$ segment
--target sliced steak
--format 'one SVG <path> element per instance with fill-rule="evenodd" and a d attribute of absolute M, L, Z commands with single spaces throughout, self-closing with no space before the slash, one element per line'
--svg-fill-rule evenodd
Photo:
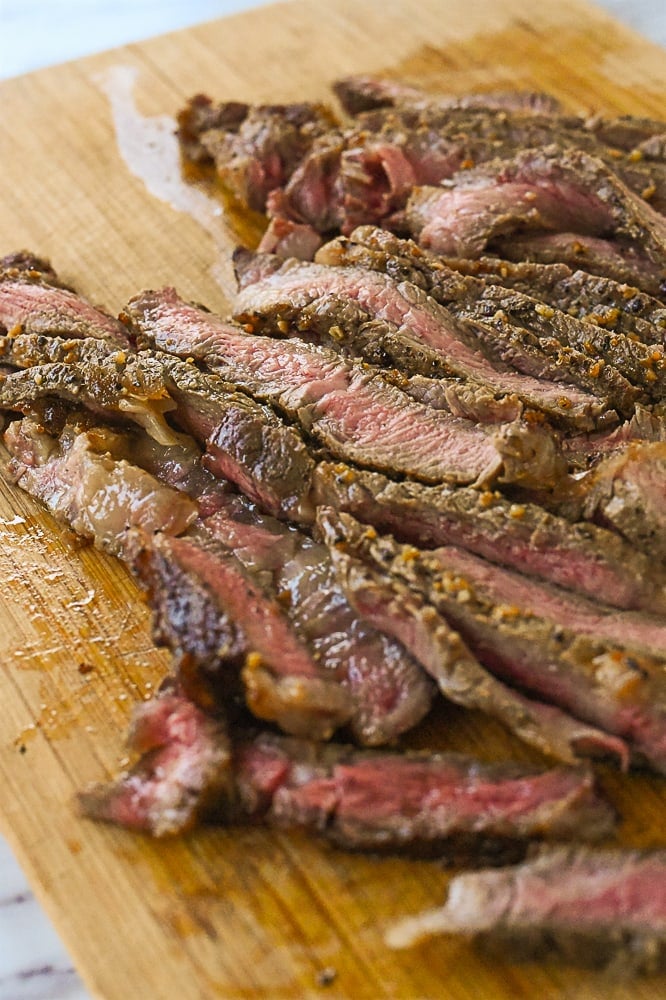
<path fill-rule="evenodd" d="M 227 494 L 219 498 L 215 512 L 203 520 L 206 530 L 238 560 L 267 593 L 275 594 L 296 634 L 304 639 L 325 676 L 332 677 L 348 692 L 352 705 L 349 726 L 355 739 L 365 745 L 383 744 L 413 727 L 429 709 L 433 693 L 432 686 L 421 669 L 401 645 L 362 621 L 349 604 L 339 583 L 327 547 L 259 512 L 242 497 Z"/>
<path fill-rule="evenodd" d="M 390 274 L 355 266 L 328 266 L 324 264 L 290 261 L 252 285 L 246 282 L 234 305 L 235 317 L 256 331 L 280 335 L 304 335 L 346 349 L 351 355 L 365 358 L 369 363 L 427 377 L 454 376 L 469 379 L 488 392 L 518 395 L 527 405 L 540 409 L 558 422 L 566 418 L 583 423 L 593 413 L 615 406 L 618 390 L 610 379 L 589 377 L 590 358 L 584 357 L 576 375 L 578 384 L 585 383 L 586 392 L 571 384 L 576 359 L 571 351 L 566 365 L 551 365 L 546 375 L 558 380 L 550 383 L 516 372 L 512 353 L 513 369 L 501 359 L 495 364 L 484 355 L 476 326 L 474 331 L 454 318 L 450 312 L 409 281 L 396 282 Z M 538 374 L 547 366 L 547 359 L 541 356 Z M 631 388 L 624 383 L 620 403 Z"/>
<path fill-rule="evenodd" d="M 541 850 L 533 859 L 514 867 L 463 873 L 450 881 L 446 905 L 406 919 L 392 927 L 386 938 L 391 947 L 403 948 L 439 934 L 458 934 L 473 939 L 497 956 L 524 959 L 552 959 L 611 970 L 616 976 L 638 973 L 654 973 L 666 967 L 666 851 L 596 850 L 580 847 L 565 847 Z"/>
<path fill-rule="evenodd" d="M 183 152 L 187 159 L 197 164 L 213 164 L 224 186 L 237 198 L 251 209 L 263 212 L 269 192 L 283 185 L 311 147 L 316 137 L 334 127 L 335 120 L 331 112 L 322 105 L 305 103 L 288 105 L 265 105 L 254 107 L 233 102 L 216 105 L 205 95 L 196 95 L 178 115 L 178 134 Z"/>
<path fill-rule="evenodd" d="M 390 470 L 393 474 L 408 475 L 426 482 L 487 482 L 499 477 L 506 481 L 537 477 L 547 482 L 562 469 L 559 455 L 544 447 L 544 435 L 520 423 L 493 428 L 473 424 L 416 402 L 367 367 L 340 358 L 336 353 L 293 339 L 281 342 L 251 334 L 179 299 L 174 290 L 147 292 L 132 300 L 127 309 L 141 342 L 180 356 L 195 358 L 259 400 L 272 404 L 327 448 L 332 455 L 372 468 Z"/>
<path fill-rule="evenodd" d="M 578 607 L 578 602 L 537 587 L 467 553 L 447 548 L 427 552 L 398 544 L 388 536 L 376 537 L 348 515 L 339 515 L 345 542 L 356 556 L 384 573 L 393 574 L 424 597 L 456 629 L 484 665 L 507 681 L 628 742 L 633 751 L 656 770 L 666 774 L 666 676 L 664 656 L 644 653 L 623 628 L 621 641 L 613 641 L 613 622 L 603 605 Z M 644 623 L 634 619 L 631 624 L 643 644 L 657 632 L 663 642 L 664 627 L 660 621 Z M 564 609 L 572 617 L 561 617 Z"/>
<path fill-rule="evenodd" d="M 40 280 L 55 287 L 66 287 L 61 281 L 52 266 L 49 260 L 40 257 L 27 250 L 19 250 L 6 255 L 0 258 L 0 280 L 13 280 L 19 277 L 35 280 Z"/>
<path fill-rule="evenodd" d="M 596 465 L 591 473 L 579 481 L 577 493 L 584 516 L 611 527 L 654 560 L 666 561 L 666 441 L 632 442 L 620 448 Z"/>
<path fill-rule="evenodd" d="M 411 197 L 405 213 L 411 233 L 425 246 L 450 256 L 478 257 L 494 239 L 521 228 L 577 233 L 590 236 L 611 237 L 644 254 L 663 275 L 666 264 L 666 221 L 630 190 L 599 159 L 579 151 L 562 152 L 553 146 L 540 150 L 525 150 L 509 160 L 497 160 L 455 176 L 448 190 L 432 188 L 417 189 Z"/>
<path fill-rule="evenodd" d="M 232 796 L 234 779 L 231 762 L 231 746 L 224 721 L 207 715 L 191 701 L 173 689 L 162 692 L 151 702 L 138 706 L 127 740 L 129 748 L 142 755 L 137 763 L 113 783 L 94 785 L 79 795 L 79 804 L 84 815 L 118 824 L 129 829 L 145 831 L 158 838 L 184 833 L 219 807 L 219 801 Z"/>
<path fill-rule="evenodd" d="M 607 330 L 628 334 L 647 344 L 663 343 L 666 327 L 666 307 L 659 300 L 639 291 L 636 287 L 578 269 L 573 273 L 566 263 L 515 262 L 500 258 L 485 256 L 477 259 L 445 258 L 424 250 L 413 241 L 400 238 L 389 231 L 370 226 L 362 226 L 353 231 L 348 239 L 340 237 L 329 242 L 318 251 L 317 260 L 327 264 L 356 263 L 391 274 L 394 280 L 407 280 L 421 288 L 443 305 L 478 298 L 488 284 L 514 289 L 548 304 L 581 320 Z"/>
<path fill-rule="evenodd" d="M 431 148 L 458 149 L 460 168 L 465 169 L 499 158 L 506 159 L 525 149 L 541 149 L 548 146 L 557 147 L 563 157 L 572 151 L 582 151 L 601 160 L 633 193 L 648 201 L 662 214 L 666 208 L 666 172 L 664 168 L 663 139 L 664 124 L 635 119 L 626 128 L 626 120 L 607 120 L 605 130 L 601 121 L 585 120 L 574 116 L 545 114 L 536 109 L 506 108 L 472 103 L 455 107 L 439 106 L 435 101 L 402 103 L 393 108 L 370 110 L 357 116 L 354 123 L 358 129 L 377 135 L 411 137 L 402 140 L 406 150 L 415 146 L 427 149 L 422 137 L 427 137 Z M 614 127 L 622 148 L 612 141 Z M 451 175 L 442 173 L 438 182 Z M 629 134 L 633 130 L 633 143 Z"/>
<path fill-rule="evenodd" d="M 179 679 L 193 699 L 202 705 L 227 704 L 241 693 L 254 716 L 277 722 L 286 732 L 326 739 L 350 718 L 352 707 L 348 693 L 319 667 L 311 651 L 289 622 L 276 595 L 267 592 L 241 562 L 201 524 L 178 538 L 159 533 L 151 537 L 135 531 L 131 537 L 130 558 L 139 582 L 147 589 L 154 616 L 154 638 L 174 652 Z"/>
<path fill-rule="evenodd" d="M 583 756 L 614 757 L 625 767 L 628 762 L 628 749 L 622 741 L 575 719 L 558 709 L 526 697 L 501 682 L 482 666 L 461 637 L 422 597 L 396 578 L 359 559 L 346 541 L 346 521 L 330 509 L 320 508 L 318 519 L 319 529 L 328 545 L 338 578 L 348 599 L 362 618 L 402 643 L 436 681 L 442 694 L 449 700 L 468 708 L 478 709 L 499 719 L 513 733 L 542 752 L 571 764 Z"/>
<path fill-rule="evenodd" d="M 48 263 L 21 253 L 21 261 L 0 273 L 0 324 L 10 333 L 14 335 L 21 332 L 75 338 L 91 337 L 105 341 L 110 347 L 125 348 L 129 346 L 126 332 L 120 322 L 89 303 L 85 299 L 59 284 L 58 280 Z"/>
<path fill-rule="evenodd" d="M 635 396 L 629 384 L 640 387 L 644 393 L 660 394 L 661 333 L 643 322 L 644 333 L 649 336 L 647 345 L 636 341 L 634 314 L 620 312 L 617 307 L 584 322 L 562 306 L 545 305 L 538 288 L 532 293 L 530 280 L 521 282 L 528 291 L 517 288 L 507 289 L 500 274 L 480 277 L 456 272 L 448 267 L 436 256 L 418 248 L 415 244 L 371 227 L 361 227 L 347 240 L 340 238 L 320 249 L 316 259 L 345 269 L 351 264 L 387 274 L 403 288 L 408 282 L 429 295 L 460 319 L 469 339 L 471 320 L 476 339 L 495 362 L 506 359 L 520 371 L 562 379 L 566 377 L 596 394 L 603 394 L 624 412 L 630 412 Z M 627 336 L 616 328 L 619 315 L 632 316 Z M 555 302 L 554 288 L 549 287 L 549 298 Z M 552 359 L 553 373 L 549 372 L 547 359 Z M 622 303 L 627 305 L 626 287 Z M 588 275 L 590 281 L 603 282 Z"/>
<path fill-rule="evenodd" d="M 569 232 L 550 234 L 520 235 L 496 242 L 497 253 L 511 261 L 524 261 L 550 264 L 555 263 L 564 263 L 575 269 L 580 269 L 638 289 L 651 296 L 662 300 L 666 299 L 666 285 L 663 266 L 650 259 L 642 250 L 631 246 L 621 245 L 616 241 Z"/>
<path fill-rule="evenodd" d="M 347 113 L 355 115 L 361 112 L 377 108 L 400 106 L 435 108 L 439 109 L 483 107 L 551 114 L 556 115 L 560 109 L 560 102 L 551 95 L 541 92 L 519 91 L 495 91 L 458 95 L 434 94 L 420 88 L 414 87 L 395 80 L 364 75 L 352 75 L 336 81 L 333 85 L 333 90 Z"/>
<path fill-rule="evenodd" d="M 199 795 L 210 817 L 228 823 L 260 822 L 283 828 L 305 828 L 323 835 L 346 849 L 438 855 L 448 860 L 483 856 L 494 861 L 523 854 L 528 839 L 597 839 L 613 829 L 613 812 L 596 792 L 590 771 L 563 767 L 544 770 L 511 764 L 489 765 L 455 754 L 405 754 L 359 751 L 345 745 L 325 745 L 264 734 L 234 737 L 230 769 L 227 737 L 222 725 L 192 708 L 180 693 L 168 690 L 138 709 L 132 735 L 134 749 L 150 751 L 129 773 L 110 785 L 95 786 L 79 797 L 84 812 L 94 818 L 146 830 L 158 836 L 177 832 L 191 822 L 193 808 L 176 810 L 171 822 L 159 810 L 180 799 L 181 774 L 193 775 L 190 800 Z M 183 738 L 176 730 L 179 719 L 186 718 L 188 726 Z M 167 758 L 164 776 L 159 772 L 162 754 Z M 219 755 L 218 774 L 214 773 L 216 750 Z M 175 773 L 174 791 L 169 787 Z"/>
<path fill-rule="evenodd" d="M 584 322 L 521 292 L 489 285 L 478 299 L 455 305 L 454 311 L 457 316 L 474 322 L 476 331 L 490 352 L 513 359 L 516 367 L 533 369 L 533 365 L 520 354 L 517 358 L 513 348 L 509 354 L 509 345 L 534 344 L 535 348 L 561 366 L 574 367 L 576 379 L 587 387 L 596 380 L 620 412 L 631 414 L 638 388 L 645 398 L 661 399 L 664 394 L 664 349 L 661 344 L 645 344 L 614 330 L 611 334 L 602 327 Z"/>
<path fill-rule="evenodd" d="M 345 465 L 324 462 L 317 466 L 314 478 L 316 502 L 353 514 L 356 518 L 404 541 L 428 548 L 455 544 L 489 560 L 595 599 L 602 596 L 605 603 L 613 607 L 651 611 L 658 615 L 666 612 L 666 577 L 662 568 L 612 532 L 589 523 L 573 523 L 530 503 L 513 504 L 496 492 L 423 486 L 417 483 L 394 482 L 379 474 L 353 469 Z"/>
<path fill-rule="evenodd" d="M 311 522 L 310 484 L 314 462 L 299 432 L 279 419 L 269 407 L 255 402 L 218 378 L 201 373 L 193 366 L 166 355 L 156 356 L 149 353 L 105 352 L 103 343 L 23 336 L 0 339 L 0 355 L 17 367 L 39 366 L 39 370 L 11 376 L 0 389 L 0 408 L 33 412 L 51 398 L 86 406 L 112 420 L 131 420 L 145 428 L 161 443 L 177 443 L 179 438 L 164 420 L 164 414 L 194 436 L 205 449 L 205 465 L 217 475 L 231 481 L 269 512 L 297 522 Z"/>

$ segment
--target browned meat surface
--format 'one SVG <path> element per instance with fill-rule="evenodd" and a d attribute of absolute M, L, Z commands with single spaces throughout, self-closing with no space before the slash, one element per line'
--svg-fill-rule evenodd
<path fill-rule="evenodd" d="M 183 439 L 164 422 L 166 413 L 205 448 L 204 465 L 220 477 L 231 481 L 269 512 L 299 522 L 311 520 L 310 484 L 314 462 L 299 432 L 281 421 L 269 407 L 258 404 L 224 381 L 202 374 L 192 365 L 167 356 L 121 352 L 108 354 L 102 342 L 46 339 L 25 335 L 12 338 L 0 338 L 0 355 L 16 367 L 30 369 L 39 364 L 39 380 L 35 380 L 33 370 L 13 374 L 0 389 L 0 407 L 31 413 L 54 399 L 87 407 L 113 421 L 132 420 L 163 444 L 180 444 Z"/>
<path fill-rule="evenodd" d="M 392 947 L 404 947 L 439 934 L 458 934 L 472 938 L 499 958 L 556 959 L 599 968 L 607 968 L 619 977 L 634 973 L 653 973 L 663 969 L 666 962 L 666 852 L 660 851 L 603 850 L 580 847 L 564 847 L 555 849 L 542 849 L 533 859 L 514 867 L 463 873 L 451 881 L 445 906 L 406 919 L 389 930 L 387 941 Z"/>
<path fill-rule="evenodd" d="M 660 440 L 655 442 L 635 441 L 616 449 L 606 458 L 595 466 L 590 474 L 579 480 L 574 496 L 584 516 L 610 526 L 635 546 L 661 562 L 666 561 L 666 441 Z"/>
<path fill-rule="evenodd" d="M 513 504 L 498 493 L 442 487 L 428 487 L 412 482 L 394 482 L 382 475 L 353 469 L 343 464 L 321 463 L 314 472 L 317 502 L 352 514 L 364 523 L 424 548 L 453 545 L 469 550 L 496 564 L 509 566 L 521 572 L 595 599 L 601 598 L 610 607 L 645 610 L 663 615 L 666 610 L 666 576 L 662 567 L 611 532 L 590 523 L 573 523 L 530 503 Z"/>
<path fill-rule="evenodd" d="M 639 247 L 621 244 L 616 241 L 572 232 L 514 235 L 509 239 L 497 240 L 497 252 L 512 261 L 523 261 L 543 263 L 564 263 L 575 269 L 580 268 L 595 275 L 609 278 L 619 283 L 634 287 L 663 301 L 666 297 L 666 288 L 663 265 L 653 260 Z"/>
<path fill-rule="evenodd" d="M 179 114 L 179 136 L 183 150 L 188 159 L 200 164 L 214 163 L 221 180 L 236 198 L 253 210 L 263 211 L 270 191 L 283 185 L 311 147 L 316 137 L 333 127 L 335 122 L 331 113 L 323 106 L 314 104 L 272 105 L 253 107 L 235 102 L 214 105 L 205 95 L 196 95 Z"/>
<path fill-rule="evenodd" d="M 408 375 L 453 376 L 494 394 L 513 394 L 532 407 L 545 413 L 556 423 L 566 422 L 590 426 L 595 414 L 606 413 L 620 402 L 626 409 L 631 388 L 624 382 L 615 386 L 611 377 L 589 377 L 590 359 L 586 356 L 580 372 L 575 372 L 575 359 L 569 357 L 567 365 L 551 365 L 548 371 L 543 351 L 535 376 L 519 371 L 514 352 L 510 360 L 513 368 L 500 356 L 492 362 L 486 355 L 479 331 L 462 322 L 409 281 L 395 281 L 391 275 L 366 268 L 364 259 L 353 266 L 335 266 L 291 260 L 254 283 L 246 281 L 233 307 L 238 322 L 249 323 L 257 332 L 305 337 L 339 348 L 380 367 L 395 368 Z"/>
<path fill-rule="evenodd" d="M 643 256 L 654 272 L 666 276 L 666 221 L 642 199 L 633 193 L 599 160 L 583 152 L 571 151 L 563 155 L 557 148 L 546 147 L 543 151 L 527 150 L 510 159 L 495 161 L 456 175 L 448 189 L 423 187 L 414 191 L 407 206 L 406 217 L 410 230 L 423 245 L 450 256 L 478 257 L 492 241 L 518 229 L 576 233 L 584 236 L 607 237 Z"/>
<path fill-rule="evenodd" d="M 485 483 L 500 478 L 505 481 L 537 475 L 541 482 L 548 481 L 561 467 L 560 457 L 540 430 L 518 422 L 494 428 L 474 424 L 418 403 L 382 378 L 381 373 L 342 358 L 334 352 L 293 339 L 281 342 L 247 333 L 241 326 L 228 323 L 197 307 L 185 304 L 171 289 L 144 293 L 126 307 L 142 343 L 183 357 L 194 357 L 260 401 L 270 403 L 338 457 L 365 466 L 429 482 Z"/>
<path fill-rule="evenodd" d="M 514 262 L 502 258 L 485 256 L 476 259 L 444 258 L 421 248 L 414 241 L 401 238 L 388 231 L 369 226 L 357 227 L 348 238 L 339 237 L 325 244 L 317 253 L 317 261 L 333 265 L 356 264 L 388 273 L 396 280 L 407 280 L 421 288 L 443 305 L 476 300 L 488 285 L 514 289 L 605 331 L 618 331 L 648 344 L 663 343 L 666 326 L 666 308 L 662 302 L 630 285 L 586 272 L 584 259 L 580 259 L 580 268 L 574 271 L 565 263 Z"/>
<path fill-rule="evenodd" d="M 333 511 L 320 508 L 318 523 L 324 538 L 329 544 L 334 567 L 345 593 L 359 615 L 377 628 L 399 640 L 435 680 L 445 698 L 466 707 L 478 709 L 497 718 L 522 739 L 547 754 L 568 763 L 585 756 L 614 757 L 625 767 L 628 762 L 628 750 L 623 741 L 575 719 L 559 709 L 527 697 L 503 683 L 483 667 L 459 634 L 421 595 L 407 587 L 395 577 L 356 557 L 346 544 L 344 524 Z"/>
<path fill-rule="evenodd" d="M 125 331 L 120 322 L 89 303 L 83 298 L 61 285 L 48 263 L 25 252 L 3 258 L 10 266 L 0 264 L 0 325 L 14 335 L 21 332 L 76 338 L 92 337 L 105 341 L 112 347 L 124 348 L 130 346 Z"/>
<path fill-rule="evenodd" d="M 604 607 L 573 601 L 566 595 L 533 584 L 461 550 L 442 548 L 429 552 L 402 546 L 342 513 L 335 522 L 335 533 L 328 544 L 343 543 L 354 556 L 378 571 L 395 575 L 404 585 L 422 595 L 465 641 L 481 662 L 501 678 L 628 742 L 633 752 L 660 773 L 666 773 L 666 678 L 664 651 L 664 628 L 661 621 L 627 616 L 624 628 L 617 626 Z"/>
<path fill-rule="evenodd" d="M 336 81 L 333 85 L 333 90 L 344 108 L 350 115 L 377 108 L 399 106 L 434 108 L 439 110 L 453 108 L 498 108 L 509 111 L 522 111 L 557 115 L 560 109 L 560 103 L 550 95 L 541 92 L 519 91 L 492 91 L 475 94 L 451 95 L 433 94 L 420 88 L 407 85 L 399 81 L 363 75 L 354 75 Z"/>

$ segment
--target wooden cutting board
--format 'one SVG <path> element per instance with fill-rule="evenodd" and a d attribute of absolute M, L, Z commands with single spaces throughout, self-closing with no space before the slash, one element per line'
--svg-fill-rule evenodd
<path fill-rule="evenodd" d="M 149 696 L 166 670 L 167 658 L 151 646 L 148 613 L 123 566 L 74 540 L 24 495 L 0 480 L 0 803 L 3 833 L 8 837 L 94 996 L 112 1000 L 194 1000 L 198 998 L 380 998 L 663 997 L 665 978 L 615 986 L 599 975 L 547 966 L 490 963 L 459 941 L 437 941 L 408 952 L 392 953 L 383 945 L 383 931 L 394 918 L 440 902 L 447 875 L 434 863 L 352 857 L 300 836 L 271 834 L 258 830 L 205 831 L 173 842 L 159 843 L 78 819 L 72 802 L 76 790 L 115 771 L 123 757 L 122 739 L 133 703 Z M 542 87 L 578 110 L 666 115 L 666 61 L 663 51 L 625 30 L 599 11 L 574 0 L 496 0 L 487 3 L 393 0 L 300 0 L 235 17 L 6 82 L 0 88 L 0 144 L 4 192 L 0 209 L 0 254 L 24 246 L 51 257 L 62 277 L 115 312 L 137 290 L 173 282 L 184 296 L 223 310 L 233 287 L 228 255 L 239 236 L 239 226 L 209 197 L 181 183 L 169 119 L 188 96 L 202 90 L 218 97 L 264 102 L 326 97 L 331 80 L 353 71 L 384 72 L 451 92 L 500 87 Z M 601 780 L 624 817 L 618 840 L 631 845 L 664 844 L 666 811 L 665 781 L 604 771 Z M 485 719 L 443 706 L 412 743 L 471 750 L 485 757 L 530 759 L 530 753 Z"/>

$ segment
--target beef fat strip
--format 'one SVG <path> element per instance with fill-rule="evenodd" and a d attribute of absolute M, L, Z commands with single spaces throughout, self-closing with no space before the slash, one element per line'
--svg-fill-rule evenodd
<path fill-rule="evenodd" d="M 378 372 L 340 357 L 334 352 L 293 339 L 281 342 L 247 333 L 243 329 L 183 302 L 171 288 L 158 292 L 146 292 L 129 302 L 125 315 L 133 325 L 140 342 L 179 356 L 194 358 L 261 401 L 270 403 L 298 424 L 337 457 L 369 467 L 430 482 L 484 483 L 494 479 L 549 482 L 561 472 L 562 460 L 550 438 L 520 422 L 495 428 L 481 427 L 418 403 L 384 380 Z"/>
<path fill-rule="evenodd" d="M 660 614 L 666 613 L 666 571 L 647 556 L 612 532 L 590 523 L 573 523 L 530 503 L 512 503 L 498 493 L 467 488 L 429 487 L 413 482 L 395 482 L 380 474 L 354 469 L 341 463 L 321 462 L 314 471 L 314 490 L 317 503 L 353 514 L 357 519 L 399 539 L 426 548 L 452 544 L 469 550 L 492 562 L 511 567 L 536 578 L 548 581 L 616 608 L 639 609 Z"/>
<path fill-rule="evenodd" d="M 112 784 L 95 786 L 80 797 L 86 815 L 159 835 L 179 832 L 205 811 L 196 807 L 198 797 L 212 818 L 229 823 L 261 822 L 282 828 L 300 827 L 313 830 L 347 849 L 439 855 L 449 860 L 483 856 L 494 861 L 522 854 L 529 838 L 596 840 L 612 831 L 613 811 L 596 793 L 592 774 L 584 768 L 554 768 L 547 770 L 516 764 L 484 764 L 462 755 L 448 754 L 361 752 L 345 745 L 324 745 L 263 734 L 253 738 L 233 737 L 230 759 L 224 726 L 189 704 L 177 690 L 165 690 L 151 702 L 139 706 L 130 735 L 131 747 L 144 755 L 131 771 Z M 184 796 L 183 775 L 195 776 Z M 187 728 L 177 726 L 178 719 L 187 719 Z"/>
<path fill-rule="evenodd" d="M 492 361 L 484 355 L 481 339 L 475 329 L 460 321 L 410 281 L 395 281 L 390 274 L 367 269 L 365 259 L 354 266 L 336 266 L 292 260 L 252 284 L 241 274 L 242 289 L 233 307 L 238 322 L 248 323 L 255 332 L 315 338 L 382 367 L 396 367 L 406 375 L 455 376 L 496 394 L 513 394 L 530 406 L 545 413 L 556 423 L 590 428 L 596 420 L 609 420 L 607 410 L 623 404 L 632 391 L 624 381 L 617 386 L 609 374 L 594 378 L 589 375 L 590 359 L 570 350 L 566 368 L 560 363 L 553 363 L 540 351 L 537 360 L 525 359 L 524 365 L 535 372 L 518 372 L 515 355 L 521 348 L 512 344 L 511 368 L 501 356 Z M 237 255 L 236 262 L 260 275 L 262 270 Z M 497 337 L 493 331 L 491 345 L 497 348 Z"/>
<path fill-rule="evenodd" d="M 93 337 L 107 342 L 110 347 L 128 348 L 129 342 L 122 324 L 62 285 L 48 263 L 25 253 L 4 257 L 0 262 L 0 325 L 13 335 L 22 332 L 76 338 Z"/>
<path fill-rule="evenodd" d="M 520 738 L 547 754 L 567 763 L 573 763 L 583 756 L 614 757 L 625 767 L 629 758 L 628 748 L 622 741 L 569 716 L 555 707 L 530 699 L 504 684 L 483 667 L 462 638 L 425 599 L 394 576 L 356 557 L 353 548 L 346 544 L 345 520 L 331 510 L 320 508 L 318 515 L 319 530 L 330 547 L 332 561 L 343 589 L 359 615 L 374 626 L 399 640 L 433 678 L 446 698 L 465 707 L 478 709 L 497 718 Z"/>
<path fill-rule="evenodd" d="M 66 423 L 58 438 L 46 433 L 40 420 L 28 417 L 11 423 L 3 439 L 12 457 L 8 466 L 9 476 L 23 489 L 41 501 L 59 519 L 65 521 L 78 535 L 93 540 L 100 547 L 116 555 L 123 555 L 126 543 L 126 532 L 131 527 L 141 528 L 148 533 L 159 531 L 176 535 L 182 533 L 197 517 L 196 504 L 180 492 L 160 482 L 151 475 L 126 460 L 126 442 L 109 428 L 80 426 L 73 422 Z"/>
<path fill-rule="evenodd" d="M 153 438 L 165 445 L 187 441 L 164 422 L 164 413 L 196 438 L 205 450 L 204 465 L 221 478 L 229 480 L 270 513 L 297 522 L 310 522 L 313 514 L 309 496 L 314 462 L 297 430 L 285 424 L 268 406 L 259 404 L 220 379 L 200 373 L 194 366 L 163 354 L 158 357 L 147 352 L 135 355 L 125 351 L 108 354 L 102 341 L 72 341 L 23 335 L 13 338 L 0 338 L 0 358 L 21 369 L 39 366 L 38 379 L 33 371 L 14 374 L 0 386 L 0 408 L 31 413 L 53 398 L 84 406 L 112 421 L 130 420 L 147 429 Z"/>
<path fill-rule="evenodd" d="M 531 860 L 514 867 L 476 871 L 458 875 L 450 882 L 445 906 L 406 919 L 389 929 L 386 942 L 399 949 L 437 935 L 455 934 L 474 939 L 483 947 L 502 957 L 525 959 L 556 959 L 598 968 L 607 968 L 617 975 L 658 972 L 666 966 L 666 851 L 604 850 L 573 846 L 541 849 Z"/>
<path fill-rule="evenodd" d="M 658 619 L 628 615 L 616 623 L 603 605 L 589 605 L 492 565 L 458 549 L 443 548 L 428 552 L 400 545 L 342 514 L 335 522 L 336 535 L 328 543 L 344 545 L 352 555 L 381 573 L 392 574 L 427 600 L 462 637 L 481 662 L 501 678 L 628 742 L 632 750 L 659 772 L 666 773 L 666 673 L 664 669 L 664 624 Z"/>

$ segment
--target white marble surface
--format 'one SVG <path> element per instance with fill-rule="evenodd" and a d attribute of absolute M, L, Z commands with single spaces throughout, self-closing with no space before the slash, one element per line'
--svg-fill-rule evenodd
<path fill-rule="evenodd" d="M 0 78 L 7 77 L 245 9 L 261 5 L 262 0 L 116 0 L 107 3 L 102 0 L 0 0 Z M 0 1000 L 85 1000 L 88 996 L 55 932 L 33 896 L 27 882 L 5 842 L 0 838 Z M 653 40 L 666 46 L 666 3 L 662 0 L 605 0 L 601 4 L 619 19 Z"/>

